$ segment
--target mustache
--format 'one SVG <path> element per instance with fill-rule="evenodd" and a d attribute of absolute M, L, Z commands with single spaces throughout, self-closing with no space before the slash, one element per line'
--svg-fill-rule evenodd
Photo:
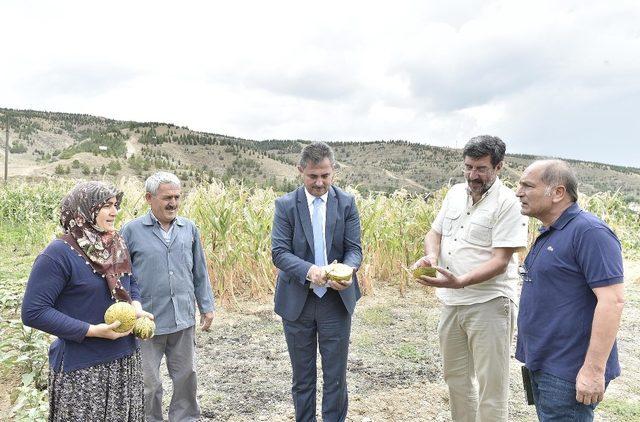
<path fill-rule="evenodd" d="M 481 179 L 483 178 L 477 177 L 475 178 L 465 177 L 465 179 L 467 182 L 484 183 L 486 183 Z"/>

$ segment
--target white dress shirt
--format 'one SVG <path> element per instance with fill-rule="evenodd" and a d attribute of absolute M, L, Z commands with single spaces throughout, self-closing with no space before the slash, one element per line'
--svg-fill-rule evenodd
<path fill-rule="evenodd" d="M 327 253 L 326 242 L 326 208 L 328 196 L 328 192 L 327 192 L 321 196 L 322 201 L 321 205 L 319 209 L 321 213 L 322 222 L 323 234 L 322 238 L 324 247 L 325 255 L 325 262 L 328 262 L 326 254 Z M 314 207 L 313 202 L 316 197 L 308 192 L 305 187 L 305 193 L 310 214 L 310 219 L 312 222 L 313 218 Z M 309 275 L 307 273 L 307 279 L 309 279 Z"/>

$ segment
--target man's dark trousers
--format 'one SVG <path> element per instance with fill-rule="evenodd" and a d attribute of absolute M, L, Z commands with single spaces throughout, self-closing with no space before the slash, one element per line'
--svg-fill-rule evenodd
<path fill-rule="evenodd" d="M 346 377 L 346 371 L 351 321 L 351 316 L 347 311 L 337 291 L 329 289 L 321 299 L 310 290 L 300 317 L 294 321 L 283 320 L 284 331 L 292 364 L 293 375 L 292 392 L 294 402 L 296 421 L 316 421 L 317 344 L 320 350 L 323 373 L 322 417 L 324 422 L 340 422 L 346 419 L 348 404 Z"/>
<path fill-rule="evenodd" d="M 345 420 L 347 411 L 346 366 L 351 318 L 361 294 L 355 273 L 351 285 L 338 292 L 330 287 L 321 299 L 310 288 L 310 283 L 306 278 L 315 261 L 312 221 L 304 186 L 276 199 L 272 237 L 272 258 L 275 266 L 279 269 L 274 297 L 274 310 L 282 319 L 292 365 L 293 379 L 293 396 L 297 422 L 315 421 L 316 363 L 318 344 L 320 348 L 324 378 L 323 413 L 323 422 L 337 422 Z M 327 263 L 337 261 L 358 269 L 362 261 L 361 234 L 359 217 L 354 197 L 333 186 L 328 191 L 326 210 L 325 241 Z"/>

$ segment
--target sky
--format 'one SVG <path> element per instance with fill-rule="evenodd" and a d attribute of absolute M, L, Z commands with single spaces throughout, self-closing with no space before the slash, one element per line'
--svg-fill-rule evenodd
<path fill-rule="evenodd" d="M 122 120 L 167 122 L 197 130 L 250 139 L 301 139 L 327 141 L 403 140 L 459 148 L 471 137 L 482 134 L 498 135 L 507 143 L 507 152 L 561 157 L 640 167 L 640 147 L 636 146 L 640 129 L 640 1 L 577 1 L 454 1 L 277 1 L 58 1 L 2 0 L 0 10 L 0 107 L 92 114 Z"/>

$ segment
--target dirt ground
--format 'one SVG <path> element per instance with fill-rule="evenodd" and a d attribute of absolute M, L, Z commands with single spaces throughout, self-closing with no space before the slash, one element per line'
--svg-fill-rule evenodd
<path fill-rule="evenodd" d="M 450 421 L 447 390 L 442 378 L 436 330 L 439 308 L 432 293 L 418 287 L 410 288 L 405 297 L 401 297 L 396 289 L 388 287 L 377 290 L 374 295 L 362 298 L 357 307 L 353 322 L 348 366 L 349 406 L 348 421 L 368 422 L 375 421 Z M 199 398 L 203 413 L 202 421 L 293 421 L 293 408 L 290 395 L 290 366 L 280 318 L 273 313 L 271 303 L 243 303 L 236 311 L 218 310 L 212 332 L 197 334 L 197 369 L 199 377 Z M 640 396 L 639 378 L 635 373 L 640 364 L 639 343 L 640 325 L 640 265 L 635 263 L 626 271 L 635 275 L 627 278 L 627 301 L 618 342 L 623 375 L 611 383 L 604 402 L 597 411 L 597 421 L 634 421 Z M 525 404 L 518 362 L 512 359 L 510 390 L 510 421 L 536 421 L 534 408 Z M 166 405 L 171 391 L 171 384 L 165 372 L 164 383 Z M 318 382 L 318 399 L 321 393 L 321 381 Z M 318 420 L 321 407 L 318 400 Z"/>
<path fill-rule="evenodd" d="M 349 412 L 347 420 L 352 422 L 405 421 L 449 421 L 448 393 L 442 378 L 436 330 L 438 315 L 438 305 L 431 292 L 414 285 L 402 298 L 394 287 L 378 288 L 375 293 L 359 300 L 353 322 L 348 366 Z M 211 332 L 198 332 L 196 362 L 199 379 L 199 399 L 203 413 L 202 421 L 294 421 L 290 391 L 290 366 L 280 318 L 274 314 L 271 299 L 263 302 L 241 302 L 238 309 L 232 310 L 219 308 Z M 618 339 L 622 375 L 610 384 L 603 402 L 596 411 L 598 421 L 640 421 L 640 378 L 637 374 L 640 362 L 640 261 L 626 264 L 626 303 Z M 534 409 L 525 404 L 519 372 L 520 364 L 512 358 L 510 388 L 510 421 L 536 421 Z M 0 421 L 9 407 L 9 392 L 19 379 L 7 376 L 0 387 Z M 163 364 L 163 381 L 166 407 L 171 396 L 171 383 Z M 318 382 L 318 398 L 321 398 L 321 381 Z M 318 421 L 321 406 L 318 399 Z"/>

